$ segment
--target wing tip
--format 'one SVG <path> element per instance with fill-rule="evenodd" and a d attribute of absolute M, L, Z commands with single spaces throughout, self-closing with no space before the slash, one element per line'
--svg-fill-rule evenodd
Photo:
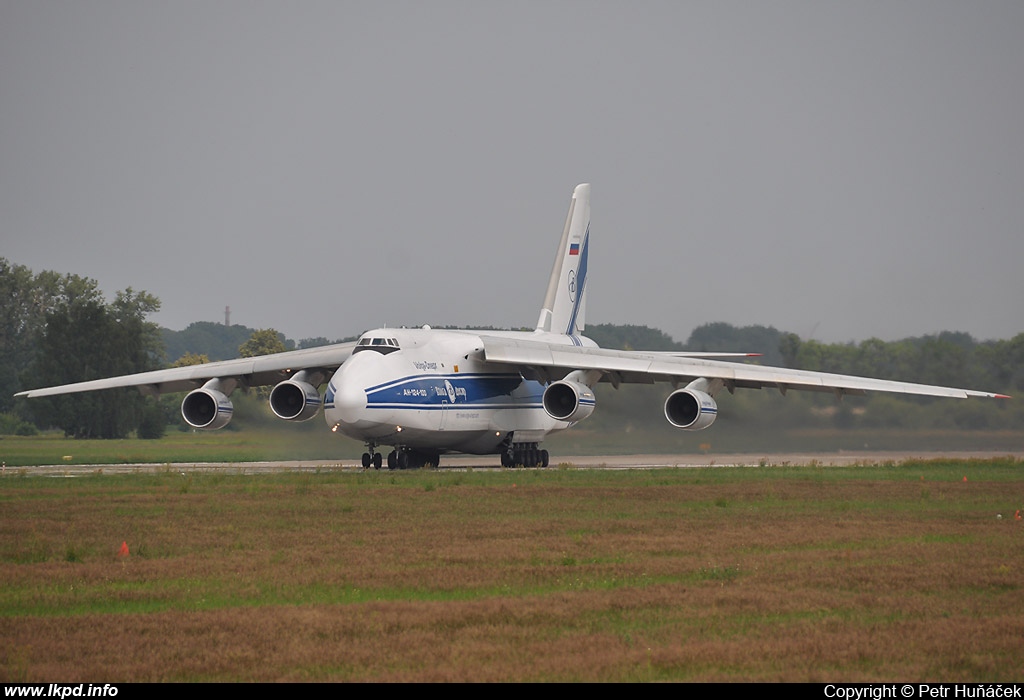
<path fill-rule="evenodd" d="M 1012 396 L 1005 394 L 975 390 L 961 389 L 952 390 L 959 393 L 952 395 L 962 398 L 979 398 L 1002 399 L 1011 399 Z"/>

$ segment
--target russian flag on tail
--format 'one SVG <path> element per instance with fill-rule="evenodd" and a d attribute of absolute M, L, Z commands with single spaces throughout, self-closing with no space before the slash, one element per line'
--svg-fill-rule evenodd
<path fill-rule="evenodd" d="M 577 243 L 570 244 L 569 253 L 570 256 L 575 256 L 579 254 L 579 244 Z"/>

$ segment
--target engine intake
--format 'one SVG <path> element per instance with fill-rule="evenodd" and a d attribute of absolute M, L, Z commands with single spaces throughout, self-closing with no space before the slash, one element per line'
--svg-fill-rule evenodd
<path fill-rule="evenodd" d="M 270 406 L 275 415 L 284 420 L 306 421 L 316 416 L 322 404 L 322 398 L 317 388 L 306 382 L 289 379 L 276 385 L 271 392 L 269 399 Z"/>
<path fill-rule="evenodd" d="M 555 419 L 570 422 L 576 422 L 591 416 L 596 406 L 596 398 L 591 388 L 578 382 L 567 380 L 563 380 L 549 384 L 543 395 L 543 406 L 548 415 Z"/>
<path fill-rule="evenodd" d="M 673 392 L 666 400 L 664 407 L 664 413 L 669 423 L 675 427 L 685 430 L 693 431 L 705 429 L 713 423 L 717 416 L 717 403 L 709 394 L 695 389 L 685 388 Z"/>
<path fill-rule="evenodd" d="M 184 399 L 181 406 L 181 412 L 185 421 L 194 428 L 213 430 L 222 428 L 229 423 L 233 415 L 233 404 L 224 393 L 214 389 L 203 387 L 190 392 Z"/>

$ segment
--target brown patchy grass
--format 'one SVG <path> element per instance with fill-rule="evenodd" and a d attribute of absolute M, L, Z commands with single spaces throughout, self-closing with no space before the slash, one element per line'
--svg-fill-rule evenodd
<path fill-rule="evenodd" d="M 195 473 L 50 479 L 7 476 L 0 483 L 0 681 L 660 681 L 879 681 L 884 680 L 1019 681 L 1024 599 L 1021 584 L 1024 523 L 1013 516 L 1024 504 L 1022 462 L 998 461 L 839 468 L 694 469 L 619 472 L 545 471 L 285 474 L 258 476 Z M 127 559 L 116 556 L 122 540 L 132 549 Z"/>

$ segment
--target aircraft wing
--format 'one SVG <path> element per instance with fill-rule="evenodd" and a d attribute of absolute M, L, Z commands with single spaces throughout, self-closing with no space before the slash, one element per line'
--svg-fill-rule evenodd
<path fill-rule="evenodd" d="M 19 392 L 14 396 L 39 397 L 122 387 L 138 387 L 143 394 L 152 395 L 194 390 L 213 378 L 234 378 L 245 386 L 257 386 L 274 384 L 288 378 L 294 371 L 305 369 L 335 370 L 351 355 L 355 342 L 349 342 L 254 357 L 212 362 L 205 364 L 166 369 Z"/>
<path fill-rule="evenodd" d="M 481 336 L 484 358 L 489 362 L 519 366 L 526 375 L 542 380 L 557 380 L 574 370 L 589 370 L 602 372 L 602 381 L 608 381 L 616 386 L 620 383 L 650 383 L 665 381 L 680 384 L 700 378 L 719 380 L 731 391 L 737 387 L 748 388 L 775 387 L 783 393 L 790 389 L 861 395 L 874 391 L 958 398 L 977 397 L 1010 398 L 1000 394 L 945 387 L 810 371 L 781 368 L 651 352 L 622 351 L 502 337 Z"/>
<path fill-rule="evenodd" d="M 715 352 L 693 351 L 646 351 L 644 354 L 656 356 L 673 357 L 683 357 L 708 359 L 725 358 L 739 358 L 760 357 L 763 353 L 733 352 Z"/>

